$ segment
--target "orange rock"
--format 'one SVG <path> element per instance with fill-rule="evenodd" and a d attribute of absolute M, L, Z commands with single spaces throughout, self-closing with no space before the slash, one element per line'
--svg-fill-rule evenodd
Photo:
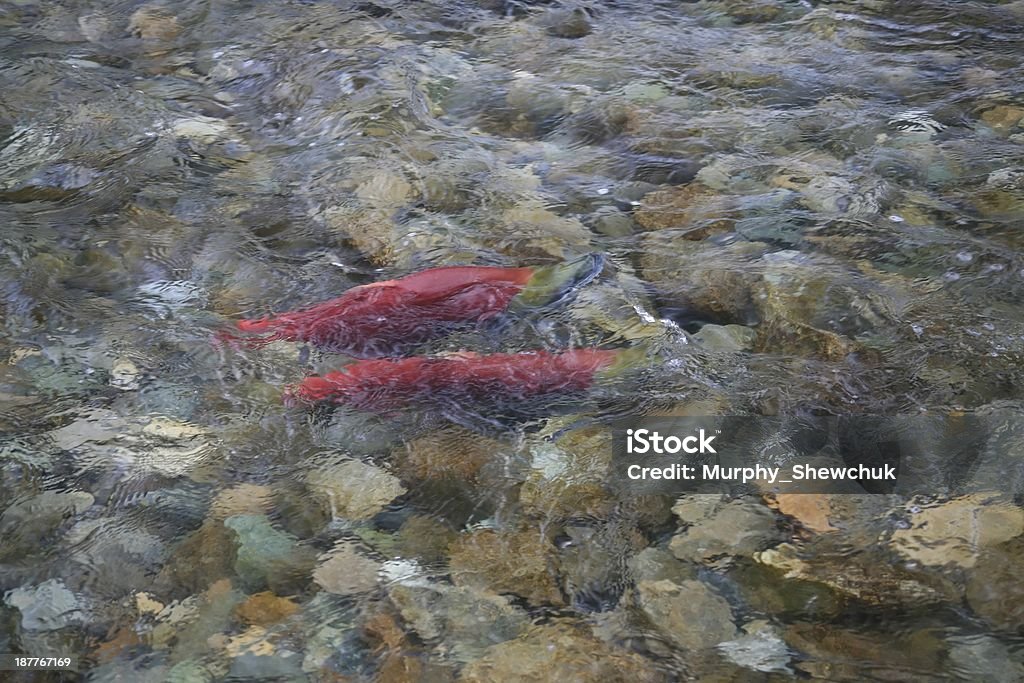
<path fill-rule="evenodd" d="M 769 500 L 768 504 L 782 513 L 795 519 L 810 530 L 823 533 L 837 530 L 837 528 L 831 525 L 829 519 L 831 508 L 829 496 L 825 494 L 787 494 L 783 493 L 774 495 L 774 500 Z"/>
<path fill-rule="evenodd" d="M 406 635 L 396 616 L 386 611 L 379 611 L 370 616 L 363 626 L 363 630 L 368 640 L 377 644 L 376 649 L 389 651 L 401 648 L 406 642 Z"/>
<path fill-rule="evenodd" d="M 634 217 L 637 223 L 646 230 L 658 230 L 672 228 L 691 228 L 682 237 L 692 240 L 702 240 L 710 235 L 731 230 L 734 222 L 732 202 L 726 197 L 719 196 L 714 190 L 697 182 L 684 186 L 651 192 L 644 197 L 641 207 L 635 212 Z"/>
<path fill-rule="evenodd" d="M 299 610 L 299 606 L 287 598 L 280 597 L 268 591 L 251 595 L 235 609 L 235 615 L 238 620 L 246 624 L 252 625 L 265 626 L 282 621 L 295 613 Z"/>
<path fill-rule="evenodd" d="M 506 533 L 484 530 L 470 534 L 462 534 L 450 547 L 450 565 L 453 581 L 458 585 L 481 587 L 494 592 L 516 594 L 533 603 L 546 603 L 561 605 L 564 601 L 557 583 L 553 546 L 538 529 Z"/>
<path fill-rule="evenodd" d="M 142 642 L 138 635 L 133 629 L 126 627 L 122 627 L 116 631 L 113 636 L 98 646 L 94 652 L 94 655 L 98 663 L 107 663 L 119 657 L 121 653 L 128 649 L 141 644 Z"/>

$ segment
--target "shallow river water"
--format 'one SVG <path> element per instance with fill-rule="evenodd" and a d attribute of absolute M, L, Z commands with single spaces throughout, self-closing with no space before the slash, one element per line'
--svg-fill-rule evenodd
<path fill-rule="evenodd" d="M 649 0 L 238 1 L 0 1 L 0 654 L 75 657 L 74 671 L 2 672 L 3 680 L 172 681 L 789 681 L 1024 681 L 1024 271 L 1024 1 Z M 445 265 L 555 266 L 590 253 L 605 257 L 599 273 L 557 304 L 434 338 L 401 354 L 440 357 L 599 347 L 629 361 L 587 390 L 543 401 L 520 394 L 422 402 L 403 409 L 285 405 L 285 387 L 352 362 L 346 355 L 284 340 L 258 347 L 222 341 L 235 322 L 302 308 L 362 285 Z M 611 446 L 610 420 L 655 414 L 793 420 L 834 416 L 901 421 L 936 477 L 912 493 L 795 493 L 756 482 L 713 494 L 629 488 Z"/>

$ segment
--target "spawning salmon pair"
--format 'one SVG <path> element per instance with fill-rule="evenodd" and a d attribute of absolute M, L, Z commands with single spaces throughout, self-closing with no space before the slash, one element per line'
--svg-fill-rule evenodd
<path fill-rule="evenodd" d="M 540 310 L 562 304 L 599 273 L 605 264 L 603 256 L 591 254 L 555 266 L 512 268 L 467 266 L 438 267 L 397 279 L 352 288 L 339 297 L 299 311 L 237 323 L 238 332 L 223 333 L 220 338 L 256 347 L 278 340 L 306 342 L 321 349 L 363 359 L 338 371 L 310 377 L 285 392 L 289 403 L 337 403 L 368 411 L 388 411 L 413 405 L 447 401 L 492 404 L 496 398 L 512 400 L 547 397 L 584 390 L 592 384 L 596 373 L 613 365 L 620 351 L 584 348 L 557 353 L 541 352 L 484 355 L 466 352 L 442 357 L 401 357 L 423 343 L 457 330 L 492 321 L 505 315 Z"/>

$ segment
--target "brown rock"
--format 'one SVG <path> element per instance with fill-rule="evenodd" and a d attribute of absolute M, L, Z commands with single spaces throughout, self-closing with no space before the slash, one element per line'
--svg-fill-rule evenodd
<path fill-rule="evenodd" d="M 402 479 L 408 481 L 440 480 L 475 481 L 486 465 L 500 460 L 500 453 L 507 448 L 504 444 L 461 428 L 450 428 L 433 431 L 406 443 L 395 450 L 396 468 Z"/>
<path fill-rule="evenodd" d="M 118 658 L 126 651 L 142 644 L 142 640 L 133 628 L 126 627 L 122 627 L 115 632 L 110 638 L 99 645 L 92 654 L 99 663 L 108 663 Z"/>
<path fill-rule="evenodd" d="M 484 588 L 494 592 L 516 594 L 534 603 L 563 604 L 563 599 L 558 587 L 555 565 L 554 545 L 538 530 L 529 530 L 507 533 L 499 533 L 489 530 L 461 535 L 450 547 L 450 567 L 453 580 L 456 584 Z"/>
<path fill-rule="evenodd" d="M 713 189 L 695 182 L 685 186 L 655 191 L 645 196 L 641 206 L 633 215 L 637 224 L 647 230 L 660 230 L 670 228 L 689 228 L 681 237 L 691 240 L 701 240 L 713 234 L 730 231 L 734 224 L 733 202 L 728 198 L 720 196 Z"/>
<path fill-rule="evenodd" d="M 391 654 L 384 659 L 375 679 L 380 683 L 443 683 L 455 680 L 454 672 L 449 668 L 438 663 L 430 661 L 425 655 L 416 656 L 396 653 Z"/>
<path fill-rule="evenodd" d="M 364 634 L 370 642 L 375 644 L 375 649 L 393 651 L 405 646 L 407 642 L 406 634 L 399 622 L 397 616 L 389 610 L 375 612 L 367 618 L 363 626 Z"/>
<path fill-rule="evenodd" d="M 299 606 L 291 600 L 278 596 L 268 591 L 251 595 L 235 609 L 235 615 L 238 620 L 248 625 L 267 626 L 282 621 L 295 613 L 299 610 Z"/>
<path fill-rule="evenodd" d="M 640 265 L 644 278 L 653 284 L 661 295 L 678 306 L 692 308 L 723 323 L 747 324 L 757 319 L 753 290 L 759 281 L 758 258 L 767 251 L 768 245 L 757 242 L 737 242 L 721 246 L 704 242 L 680 241 L 673 232 L 653 232 L 642 235 Z"/>
<path fill-rule="evenodd" d="M 872 552 L 849 553 L 846 549 L 830 550 L 819 549 L 814 552 L 801 553 L 795 546 L 785 543 L 757 554 L 753 557 L 760 563 L 784 572 L 786 578 L 820 582 L 840 593 L 872 605 L 889 606 L 919 606 L 959 600 L 957 588 L 939 576 L 911 571 L 885 557 Z M 816 537 L 822 539 L 829 536 Z"/>
<path fill-rule="evenodd" d="M 831 511 L 830 496 L 826 494 L 806 493 L 789 494 L 781 493 L 775 495 L 769 504 L 783 514 L 794 518 L 809 530 L 817 532 L 829 532 L 837 529 L 829 523 L 829 515 Z"/>
<path fill-rule="evenodd" d="M 148 5 L 140 8 L 131 15 L 128 28 L 129 33 L 144 40 L 159 41 L 172 41 L 180 34 L 181 28 L 176 17 L 165 9 L 154 6 Z"/>
<path fill-rule="evenodd" d="M 1024 107 L 1020 106 L 1004 105 L 1001 104 L 987 110 L 981 114 L 981 120 L 999 133 L 1007 133 L 1024 121 Z"/>
<path fill-rule="evenodd" d="M 207 520 L 203 525 L 180 543 L 168 562 L 163 568 L 157 580 L 158 585 L 166 587 L 176 592 L 182 590 L 186 593 L 193 594 L 203 591 L 213 582 L 233 575 L 235 559 L 238 547 L 235 534 L 224 526 L 220 520 Z"/>
<path fill-rule="evenodd" d="M 222 520 L 235 515 L 246 514 L 256 514 L 263 515 L 269 513 L 273 504 L 273 493 L 270 487 L 248 483 L 244 483 L 224 490 L 219 493 L 211 504 L 210 515 L 215 519 Z"/>
<path fill-rule="evenodd" d="M 736 630 L 728 603 L 708 586 L 699 581 L 684 581 L 678 584 L 669 580 L 641 581 L 637 586 L 637 601 L 641 609 L 661 631 L 678 646 L 691 650 L 707 649 L 736 636 Z"/>
<path fill-rule="evenodd" d="M 942 667 L 946 666 L 944 645 L 935 629 L 889 633 L 847 629 L 828 624 L 795 623 L 784 631 L 784 639 L 794 648 L 807 654 L 807 659 L 796 665 L 802 670 L 811 674 L 811 678 L 835 681 L 863 681 L 865 667 L 869 667 L 875 680 L 926 681 L 944 678 L 946 674 Z M 908 671 L 918 674 L 908 676 Z"/>
<path fill-rule="evenodd" d="M 896 550 L 908 558 L 926 565 L 941 566 L 957 566 L 968 569 L 974 566 L 984 548 L 998 545 L 1024 533 L 1024 510 L 998 494 L 989 492 L 974 494 L 955 499 L 934 507 L 926 507 L 912 517 L 910 527 L 893 532 L 891 541 Z"/>
<path fill-rule="evenodd" d="M 579 683 L 642 683 L 668 680 L 668 677 L 639 655 L 626 650 L 614 648 L 581 629 L 562 623 L 536 627 L 519 638 L 492 646 L 484 656 L 468 664 L 462 671 L 458 680 L 467 682 L 518 681 L 522 683 L 560 681 Z"/>
<path fill-rule="evenodd" d="M 457 533 L 450 528 L 431 518 L 414 515 L 406 520 L 398 532 L 398 547 L 402 556 L 416 558 L 421 564 L 428 564 L 441 561 L 446 557 L 449 544 L 457 537 Z"/>
<path fill-rule="evenodd" d="M 1024 538 L 1020 536 L 1008 542 L 984 551 L 969 574 L 966 595 L 968 603 L 975 612 L 998 628 L 1019 632 L 1024 630 L 1024 585 L 1020 580 L 1020 571 L 1024 550 Z"/>
<path fill-rule="evenodd" d="M 313 580 L 326 591 L 340 595 L 349 595 L 373 591 L 377 586 L 378 563 L 358 553 L 352 545 L 338 545 L 316 569 L 313 573 Z"/>

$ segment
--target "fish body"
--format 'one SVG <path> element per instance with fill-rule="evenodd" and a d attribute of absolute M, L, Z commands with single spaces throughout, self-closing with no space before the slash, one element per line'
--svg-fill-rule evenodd
<path fill-rule="evenodd" d="M 519 312 L 562 303 L 602 269 L 604 261 L 600 255 L 590 254 L 555 266 L 510 268 L 479 266 L 455 266 L 434 268 L 400 278 L 352 288 L 339 297 L 305 309 L 265 318 L 237 321 L 238 332 L 222 332 L 219 339 L 255 347 L 277 340 L 305 342 L 325 351 L 345 354 L 358 358 L 374 358 L 404 355 L 420 344 L 458 329 L 496 319 L 509 310 Z"/>
<path fill-rule="evenodd" d="M 417 406 L 445 405 L 490 406 L 519 403 L 584 391 L 592 385 L 597 374 L 613 365 L 619 353 L 615 350 L 578 349 L 557 353 L 542 351 L 508 354 L 486 354 L 465 353 L 441 357 L 417 357 L 360 361 L 349 365 L 342 370 L 308 378 L 286 393 L 286 401 L 292 404 L 312 404 L 327 402 L 373 412 L 390 411 Z"/>

